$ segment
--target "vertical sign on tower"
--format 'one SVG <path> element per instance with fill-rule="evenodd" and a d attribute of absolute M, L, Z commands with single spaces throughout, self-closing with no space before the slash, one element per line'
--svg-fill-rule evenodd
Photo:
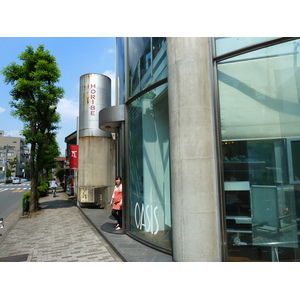
<path fill-rule="evenodd" d="M 96 88 L 96 84 L 91 84 L 90 95 L 91 102 L 90 109 L 90 114 L 91 116 L 95 116 L 96 110 L 95 102 L 96 100 L 96 95 L 97 91 Z"/>
<path fill-rule="evenodd" d="M 70 145 L 70 170 L 78 170 L 78 145 Z"/>

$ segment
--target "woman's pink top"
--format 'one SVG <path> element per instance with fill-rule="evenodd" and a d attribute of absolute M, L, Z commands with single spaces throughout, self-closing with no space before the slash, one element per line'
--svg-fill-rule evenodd
<path fill-rule="evenodd" d="M 122 184 L 120 184 L 119 187 L 117 186 L 114 187 L 114 191 L 112 197 L 112 198 L 114 201 L 113 207 L 112 208 L 117 210 L 121 210 L 122 209 L 122 205 L 120 205 L 120 201 L 122 200 Z"/>

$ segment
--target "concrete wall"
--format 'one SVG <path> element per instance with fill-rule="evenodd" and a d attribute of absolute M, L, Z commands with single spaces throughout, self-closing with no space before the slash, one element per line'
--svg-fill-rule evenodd
<path fill-rule="evenodd" d="M 111 199 L 112 187 L 115 183 L 114 177 L 115 163 L 115 141 L 105 137 L 85 137 L 79 139 L 78 184 L 78 201 L 82 203 L 93 203 L 99 201 L 99 193 L 101 193 L 103 201 L 100 206 L 104 207 L 107 206 L 107 202 Z M 92 198 L 96 196 L 96 199 Z"/>
<path fill-rule="evenodd" d="M 221 261 L 221 248 L 219 224 L 219 215 L 217 185 L 215 143 L 215 136 L 212 101 L 212 87 L 209 42 L 208 38 L 173 38 L 167 38 L 167 48 L 168 64 L 170 140 L 172 214 L 173 246 L 173 257 L 175 261 Z"/>

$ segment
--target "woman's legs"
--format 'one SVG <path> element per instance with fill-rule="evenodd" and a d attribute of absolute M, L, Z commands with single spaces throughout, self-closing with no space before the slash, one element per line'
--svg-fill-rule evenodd
<path fill-rule="evenodd" d="M 118 210 L 119 222 L 119 227 L 122 228 L 122 210 Z"/>
<path fill-rule="evenodd" d="M 117 221 L 120 227 L 122 227 L 122 210 L 118 210 L 112 209 L 112 213 L 111 213 L 112 215 Z"/>

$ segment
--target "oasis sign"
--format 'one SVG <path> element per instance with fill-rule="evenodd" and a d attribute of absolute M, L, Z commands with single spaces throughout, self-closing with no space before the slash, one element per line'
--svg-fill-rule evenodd
<path fill-rule="evenodd" d="M 134 213 L 136 227 L 141 230 L 145 230 L 146 232 L 150 232 L 154 235 L 158 234 L 159 228 L 159 223 L 157 218 L 157 214 L 158 206 L 154 206 L 149 204 L 147 205 L 136 203 L 135 206 L 135 215 Z"/>

